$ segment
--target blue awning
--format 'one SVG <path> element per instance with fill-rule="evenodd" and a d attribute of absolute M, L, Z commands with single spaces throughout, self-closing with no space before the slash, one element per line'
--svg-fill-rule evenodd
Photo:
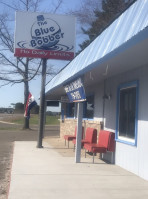
<path fill-rule="evenodd" d="M 66 83 L 70 80 L 72 80 L 80 75 L 84 74 L 87 71 L 91 70 L 92 67 L 99 67 L 98 63 L 99 63 L 100 60 L 105 61 L 106 57 L 110 55 L 115 51 L 118 49 L 125 51 L 125 45 L 126 43 L 126 48 L 130 47 L 130 45 L 134 45 L 138 40 L 137 38 L 133 40 L 132 39 L 138 35 L 148 27 L 148 0 L 138 0 L 133 4 L 118 18 L 98 36 L 95 40 L 76 57 L 61 71 L 47 84 L 46 89 L 46 93 L 49 93 L 53 90 Z M 147 33 L 145 37 L 148 37 Z"/>

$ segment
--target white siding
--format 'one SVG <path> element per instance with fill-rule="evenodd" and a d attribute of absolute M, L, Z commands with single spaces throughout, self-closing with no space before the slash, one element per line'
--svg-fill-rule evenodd
<path fill-rule="evenodd" d="M 138 125 L 139 125 L 138 129 L 139 133 L 138 140 L 138 150 L 139 148 L 138 153 L 139 151 L 138 155 L 139 169 L 139 175 L 143 178 L 147 180 L 148 180 L 148 121 L 139 121 Z"/>
<path fill-rule="evenodd" d="M 138 102 L 139 100 L 138 107 L 138 128 L 137 147 L 118 142 L 116 144 L 116 156 L 115 158 L 116 164 L 138 175 L 147 180 L 148 180 L 148 66 L 144 66 L 142 67 L 135 69 L 137 70 L 130 71 L 120 75 L 110 78 L 106 81 L 106 92 L 107 94 L 111 94 L 111 100 L 106 100 L 105 105 L 105 128 L 114 131 L 116 130 L 116 116 L 117 94 L 117 87 L 122 83 L 124 83 L 132 81 L 139 80 L 139 97 Z M 101 118 L 102 111 L 100 115 L 101 108 L 98 108 L 103 105 L 101 98 L 102 98 L 103 84 L 100 84 L 101 86 L 102 87 L 96 86 L 98 89 L 95 95 L 96 95 L 95 116 Z"/>
<path fill-rule="evenodd" d="M 94 97 L 95 95 L 94 104 L 95 104 L 94 109 L 94 119 L 97 118 L 100 120 L 102 120 L 103 108 L 102 103 L 103 105 L 103 83 L 99 84 L 95 87 L 95 93 Z"/>

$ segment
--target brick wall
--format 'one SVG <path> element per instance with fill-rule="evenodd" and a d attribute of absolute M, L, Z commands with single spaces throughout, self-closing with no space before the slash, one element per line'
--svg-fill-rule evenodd
<path fill-rule="evenodd" d="M 68 135 L 73 135 L 75 130 L 75 126 L 77 125 L 77 119 L 65 119 L 63 123 L 61 120 L 60 125 L 60 137 L 63 138 L 63 136 L 67 134 Z M 87 127 L 96 128 L 98 133 L 100 130 L 100 121 L 87 120 L 83 120 L 82 126 L 83 124 L 84 128 L 84 133 Z"/>
<path fill-rule="evenodd" d="M 76 123 L 77 125 L 77 120 L 75 119 L 64 119 L 64 122 L 61 121 L 60 124 L 60 137 L 63 138 L 65 134 L 66 135 L 74 135 L 75 129 Z"/>

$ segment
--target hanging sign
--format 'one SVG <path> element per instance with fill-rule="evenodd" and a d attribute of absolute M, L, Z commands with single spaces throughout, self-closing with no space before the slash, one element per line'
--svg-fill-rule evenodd
<path fill-rule="evenodd" d="M 70 16 L 58 15 L 47 14 L 43 13 L 23 12 L 16 12 L 16 16 L 15 39 L 15 51 L 14 55 L 18 57 L 44 58 L 56 59 L 65 60 L 71 60 L 74 58 L 75 48 L 75 17 Z"/>
<path fill-rule="evenodd" d="M 65 90 L 68 97 L 71 103 L 72 102 L 78 102 L 85 101 L 86 99 L 85 92 L 81 78 L 78 78 L 78 79 L 65 86 L 64 87 Z"/>
<path fill-rule="evenodd" d="M 61 96 L 61 98 L 60 102 L 63 103 L 70 103 L 69 99 L 67 95 L 63 96 Z"/>

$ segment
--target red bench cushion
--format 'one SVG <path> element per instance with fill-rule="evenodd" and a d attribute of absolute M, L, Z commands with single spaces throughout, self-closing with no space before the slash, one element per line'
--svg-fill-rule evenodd
<path fill-rule="evenodd" d="M 84 148 L 90 152 L 97 153 L 107 153 L 105 152 L 110 151 L 114 152 L 115 148 L 115 134 L 111 132 L 103 130 L 101 130 L 98 137 L 98 142 L 97 144 L 91 143 L 86 143 L 84 144 Z"/>
<path fill-rule="evenodd" d="M 65 135 L 64 138 L 65 140 L 70 141 L 76 138 L 76 136 L 69 135 Z"/>
<path fill-rule="evenodd" d="M 109 140 L 110 142 L 110 137 L 112 132 L 107 131 L 103 130 L 101 130 L 99 134 L 98 141 L 98 146 L 102 146 L 106 148 L 108 148 Z"/>
<path fill-rule="evenodd" d="M 110 137 L 109 143 L 108 146 L 108 151 L 114 152 L 115 150 L 115 133 L 112 133 Z"/>
<path fill-rule="evenodd" d="M 97 130 L 93 128 L 88 127 L 86 130 L 85 137 L 86 138 L 81 140 L 83 146 L 85 143 L 96 143 L 97 141 Z M 75 140 L 74 138 L 73 143 L 76 144 L 76 139 Z"/>

